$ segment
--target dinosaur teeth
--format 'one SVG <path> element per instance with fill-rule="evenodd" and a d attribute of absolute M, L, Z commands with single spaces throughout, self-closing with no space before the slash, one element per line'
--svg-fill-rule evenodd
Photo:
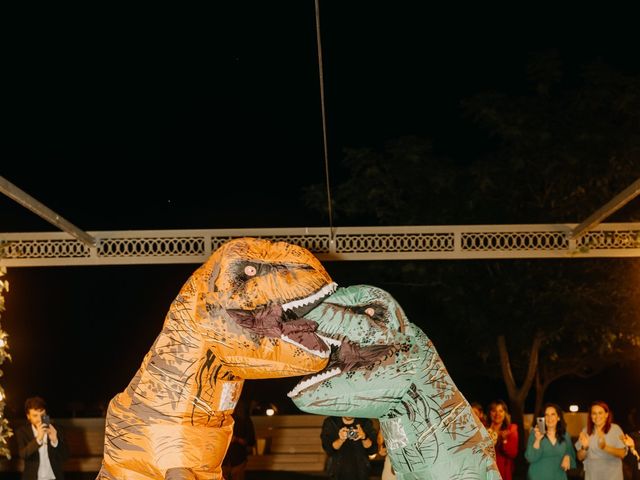
<path fill-rule="evenodd" d="M 279 337 L 283 340 L 287 342 L 295 345 L 303 350 L 307 352 L 315 355 L 321 358 L 328 358 L 331 353 L 330 348 L 325 351 L 311 349 L 283 334 Z"/>
<path fill-rule="evenodd" d="M 292 391 L 287 394 L 288 397 L 292 398 L 296 396 L 303 390 L 313 385 L 332 377 L 340 374 L 341 370 L 338 368 L 334 368 L 329 370 L 321 372 L 315 375 L 305 378 L 296 385 Z"/>
<path fill-rule="evenodd" d="M 323 335 L 318 333 L 315 333 L 327 344 L 333 346 L 340 347 L 342 342 L 338 340 Z"/>
<path fill-rule="evenodd" d="M 286 311 L 296 308 L 299 308 L 309 304 L 311 304 L 325 297 L 334 293 L 337 288 L 337 283 L 332 282 L 321 289 L 317 292 L 305 298 L 289 302 L 282 305 L 283 310 Z"/>

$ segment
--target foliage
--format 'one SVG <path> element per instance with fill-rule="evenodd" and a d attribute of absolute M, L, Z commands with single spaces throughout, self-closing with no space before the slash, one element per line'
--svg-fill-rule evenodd
<path fill-rule="evenodd" d="M 490 156 L 473 165 L 475 209 L 497 215 L 493 222 L 515 223 L 538 222 L 551 223 L 572 222 L 586 217 L 640 177 L 640 163 L 637 159 L 640 151 L 640 76 L 617 72 L 598 61 L 572 71 L 563 68 L 562 60 L 556 52 L 551 52 L 534 58 L 528 66 L 530 89 L 523 95 L 483 93 L 462 102 L 465 115 L 499 142 L 499 149 Z M 637 206 L 627 214 L 638 219 L 640 210 Z"/>
<path fill-rule="evenodd" d="M 0 455 L 10 459 L 11 456 L 8 445 L 8 438 L 12 436 L 13 432 L 8 421 L 4 415 L 5 403 L 5 392 L 0 385 Z M 0 366 L 7 360 L 11 359 L 8 349 L 7 333 L 2 329 L 0 323 Z M 8 280 L 1 280 L 6 273 L 6 267 L 0 266 L 0 319 L 5 309 L 5 305 L 3 292 L 9 290 L 9 284 Z M 2 376 L 2 372 L 0 369 L 0 376 Z"/>
<path fill-rule="evenodd" d="M 605 203 L 640 176 L 640 164 L 637 160 L 640 144 L 640 77 L 615 71 L 598 61 L 572 71 L 563 67 L 561 58 L 555 51 L 533 58 L 528 67 L 532 88 L 524 95 L 482 94 L 463 102 L 467 115 L 499 140 L 500 147 L 492 158 L 478 162 L 472 168 L 472 175 L 481 187 L 475 200 L 479 211 L 499 211 L 502 221 L 533 222 L 579 222 Z M 638 309 L 632 307 L 636 295 L 624 280 L 634 276 L 635 261 L 574 261 L 570 264 L 554 263 L 555 271 L 540 275 L 534 262 L 529 261 L 520 286 L 534 286 L 532 301 L 524 304 L 530 308 L 529 321 L 519 325 L 534 325 L 543 337 L 537 372 L 537 389 L 536 408 L 540 408 L 545 390 L 551 382 L 567 375 L 592 375 L 609 366 L 640 358 L 638 346 Z M 524 372 L 524 362 L 530 358 L 523 348 L 528 342 L 510 333 L 511 358 L 520 359 L 519 371 Z M 625 211 L 628 219 L 638 219 L 638 203 Z M 503 188 L 508 179 L 517 188 Z M 520 333 L 533 334 L 528 327 L 520 328 Z"/>
<path fill-rule="evenodd" d="M 414 136 L 408 136 L 388 141 L 381 152 L 371 148 L 346 148 L 344 162 L 350 180 L 337 185 L 332 196 L 334 210 L 338 219 L 348 219 L 351 224 L 362 222 L 369 224 L 395 225 L 399 219 L 405 224 L 422 224 L 441 223 L 445 219 L 454 220 L 455 214 L 454 203 L 450 202 L 450 197 L 455 196 L 454 181 L 458 175 L 458 168 L 450 161 L 435 154 L 431 142 L 427 139 Z M 323 211 L 326 207 L 326 199 L 323 195 L 323 187 L 318 185 L 305 188 L 305 199 L 309 207 Z"/>
<path fill-rule="evenodd" d="M 334 208 L 345 219 L 373 219 L 382 225 L 505 223 L 579 223 L 640 176 L 640 76 L 618 72 L 597 61 L 579 68 L 565 68 L 560 55 L 552 52 L 534 57 L 528 66 L 529 89 L 514 93 L 485 92 L 462 101 L 464 116 L 495 141 L 495 150 L 464 161 L 450 161 L 434 153 L 433 141 L 417 137 L 406 137 L 387 142 L 381 149 L 348 149 L 344 155 L 349 178 L 335 187 Z M 532 357 L 540 359 L 535 368 L 539 396 L 550 383 L 565 375 L 592 375 L 604 367 L 640 359 L 640 316 L 637 291 L 640 266 L 636 260 L 570 260 L 483 261 L 404 264 L 395 274 L 378 272 L 371 277 L 390 284 L 403 284 L 421 288 L 420 302 L 430 314 L 422 319 L 409 315 L 430 334 L 438 329 L 433 317 L 450 333 L 451 348 L 459 353 L 478 354 L 487 374 L 501 375 L 497 338 L 505 338 L 509 362 L 515 377 L 523 381 Z M 640 219 L 640 200 L 625 207 L 618 218 L 629 221 Z M 307 199 L 319 209 L 325 206 L 317 202 L 319 188 L 309 189 Z M 533 338 L 540 338 L 539 351 L 532 353 Z"/>

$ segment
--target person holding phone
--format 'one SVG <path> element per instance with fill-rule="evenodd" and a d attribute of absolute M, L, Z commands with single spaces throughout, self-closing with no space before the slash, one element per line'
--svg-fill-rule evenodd
<path fill-rule="evenodd" d="M 567 470 L 577 467 L 576 453 L 566 428 L 562 410 L 557 404 L 547 403 L 544 408 L 544 417 L 538 417 L 536 423 L 529 436 L 525 453 L 525 457 L 529 464 L 527 480 L 567 480 Z"/>
<path fill-rule="evenodd" d="M 21 476 L 21 480 L 64 480 L 63 464 L 68 455 L 67 449 L 61 429 L 53 425 L 46 410 L 46 402 L 40 397 L 29 397 L 25 402 L 25 412 L 28 423 L 16 429 L 16 438 L 18 446 L 19 455 L 24 461 L 24 469 Z"/>
<path fill-rule="evenodd" d="M 329 416 L 322 422 L 321 439 L 323 449 L 328 455 L 326 473 L 331 480 L 369 480 L 371 468 L 369 455 L 374 455 L 377 450 L 377 431 L 370 419 L 349 417 L 337 417 Z"/>
<path fill-rule="evenodd" d="M 586 427 L 582 430 L 576 443 L 578 459 L 584 462 L 585 480 L 623 480 L 623 467 L 622 460 L 627 454 L 626 447 L 623 441 L 624 435 L 622 430 L 618 425 L 613 423 L 613 414 L 607 404 L 602 401 L 595 401 L 591 405 Z"/>

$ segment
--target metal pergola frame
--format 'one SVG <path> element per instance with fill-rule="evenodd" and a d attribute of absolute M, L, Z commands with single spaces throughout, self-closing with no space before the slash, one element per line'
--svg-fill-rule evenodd
<path fill-rule="evenodd" d="M 0 266 L 14 267 L 202 263 L 223 243 L 233 238 L 251 236 L 298 244 L 308 249 L 324 261 L 379 260 L 435 260 L 552 258 L 640 257 L 640 223 L 599 223 L 640 193 L 640 178 L 580 224 L 482 225 L 440 226 L 337 227 L 252 229 L 105 231 L 84 232 L 0 176 L 0 190 L 54 225 L 65 231 L 61 232 L 22 233 L 0 233 Z"/>

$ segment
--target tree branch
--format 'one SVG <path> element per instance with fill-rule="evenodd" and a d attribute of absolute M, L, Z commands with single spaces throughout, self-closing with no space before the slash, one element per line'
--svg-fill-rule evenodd
<path fill-rule="evenodd" d="M 497 343 L 500 360 L 501 369 L 508 393 L 510 399 L 516 399 L 520 402 L 524 401 L 532 385 L 537 371 L 540 347 L 542 342 L 542 336 L 537 332 L 533 338 L 530 350 L 528 369 L 521 388 L 517 387 L 511 366 L 508 350 L 506 344 L 506 339 L 504 335 L 499 335 L 497 339 Z"/>
<path fill-rule="evenodd" d="M 531 345 L 528 368 L 523 385 L 520 391 L 523 402 L 530 389 L 538 368 L 539 353 L 542 340 L 542 335 L 537 331 L 533 338 L 533 341 Z"/>
<path fill-rule="evenodd" d="M 506 345 L 506 340 L 504 335 L 499 335 L 497 339 L 497 343 L 500 361 L 501 368 L 506 387 L 508 392 L 509 398 L 517 398 L 517 388 L 511 366 L 508 351 Z"/>

